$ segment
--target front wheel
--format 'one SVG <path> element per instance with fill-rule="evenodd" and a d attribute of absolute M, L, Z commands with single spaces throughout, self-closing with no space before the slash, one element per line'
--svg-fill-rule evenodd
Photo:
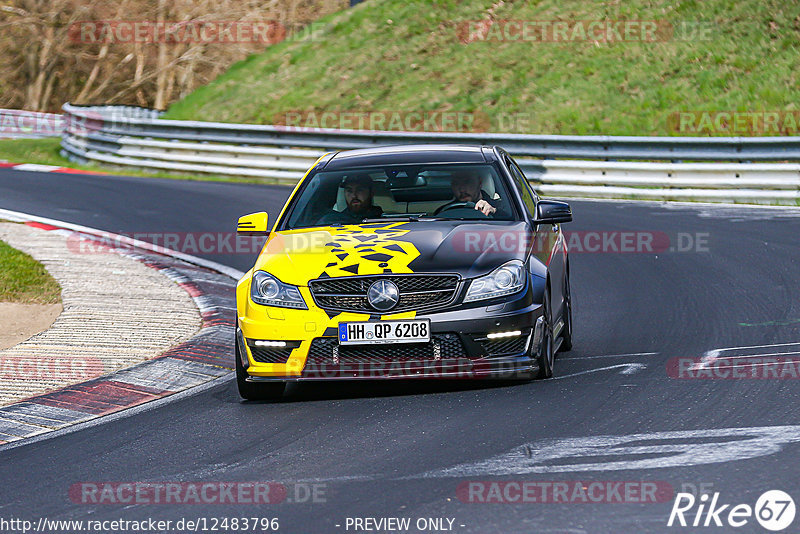
<path fill-rule="evenodd" d="M 558 352 L 566 352 L 571 350 L 573 345 L 573 328 L 572 307 L 571 292 L 569 276 L 569 272 L 568 269 L 565 278 L 564 300 L 565 302 L 563 316 L 562 342 Z"/>
<path fill-rule="evenodd" d="M 279 399 L 284 393 L 286 386 L 286 382 L 276 382 L 254 383 L 245 381 L 248 375 L 242 364 L 239 354 L 239 342 L 236 338 L 235 345 L 235 358 L 236 362 L 235 366 L 237 383 L 239 395 L 246 400 L 272 400 Z"/>
<path fill-rule="evenodd" d="M 542 329 L 542 338 L 537 357 L 537 362 L 539 365 L 538 379 L 545 379 L 553 377 L 554 357 L 555 357 L 554 350 L 553 329 L 549 309 L 550 293 L 548 284 L 545 289 L 543 298 Z"/>

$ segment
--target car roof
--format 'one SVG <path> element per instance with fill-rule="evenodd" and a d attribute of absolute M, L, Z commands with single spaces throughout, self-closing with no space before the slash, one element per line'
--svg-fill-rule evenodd
<path fill-rule="evenodd" d="M 330 158 L 324 167 L 325 171 L 356 167 L 404 164 L 449 163 L 467 164 L 472 163 L 485 163 L 492 160 L 493 148 L 484 146 L 440 145 L 409 145 L 387 146 L 338 152 Z"/>

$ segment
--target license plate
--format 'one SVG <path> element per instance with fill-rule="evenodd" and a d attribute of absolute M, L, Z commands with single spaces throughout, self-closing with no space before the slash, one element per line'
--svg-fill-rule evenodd
<path fill-rule="evenodd" d="M 430 341 L 430 320 L 420 320 L 387 321 L 373 322 L 359 322 L 339 323 L 339 345 L 377 344 L 384 343 L 421 343 Z"/>

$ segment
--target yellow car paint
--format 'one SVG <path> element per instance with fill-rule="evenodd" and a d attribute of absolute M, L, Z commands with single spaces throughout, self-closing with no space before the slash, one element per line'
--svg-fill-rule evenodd
<path fill-rule="evenodd" d="M 308 287 L 309 281 L 322 277 L 332 277 L 394 273 L 412 273 L 409 264 L 420 255 L 414 244 L 401 239 L 409 231 L 398 229 L 403 224 L 388 222 L 366 227 L 350 225 L 293 230 L 281 232 L 274 231 L 304 180 L 309 176 L 307 172 L 279 215 L 254 267 L 239 280 L 236 291 L 238 325 L 245 339 L 302 341 L 301 346 L 293 351 L 286 364 L 262 363 L 254 361 L 248 345 L 244 347 L 249 359 L 248 375 L 257 376 L 298 376 L 302 374 L 312 339 L 326 335 L 335 336 L 340 322 L 370 320 L 370 314 L 346 312 L 331 316 L 315 304 Z M 252 274 L 259 270 L 266 271 L 285 283 L 297 286 L 309 310 L 303 310 L 266 306 L 254 303 L 249 296 Z M 253 214 L 240 219 L 243 233 L 266 228 L 266 214 Z M 384 315 L 382 319 L 409 319 L 415 317 L 416 311 Z"/>

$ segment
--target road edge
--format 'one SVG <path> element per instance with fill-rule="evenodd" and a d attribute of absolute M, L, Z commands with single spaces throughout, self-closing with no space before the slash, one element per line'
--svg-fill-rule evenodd
<path fill-rule="evenodd" d="M 33 396 L 0 408 L 0 421 L 4 423 L 5 430 L 14 432 L 0 437 L 0 451 L 32 443 L 129 415 L 192 395 L 231 378 L 233 363 L 233 340 L 235 308 L 230 305 L 231 290 L 244 273 L 221 264 L 112 233 L 84 226 L 10 210 L 0 209 L 0 218 L 16 222 L 32 224 L 52 230 L 66 230 L 76 233 L 80 238 L 92 241 L 112 239 L 127 248 L 122 253 L 159 271 L 184 289 L 193 300 L 202 317 L 202 326 L 190 339 L 150 360 L 80 383 L 70 385 L 42 394 Z"/>

